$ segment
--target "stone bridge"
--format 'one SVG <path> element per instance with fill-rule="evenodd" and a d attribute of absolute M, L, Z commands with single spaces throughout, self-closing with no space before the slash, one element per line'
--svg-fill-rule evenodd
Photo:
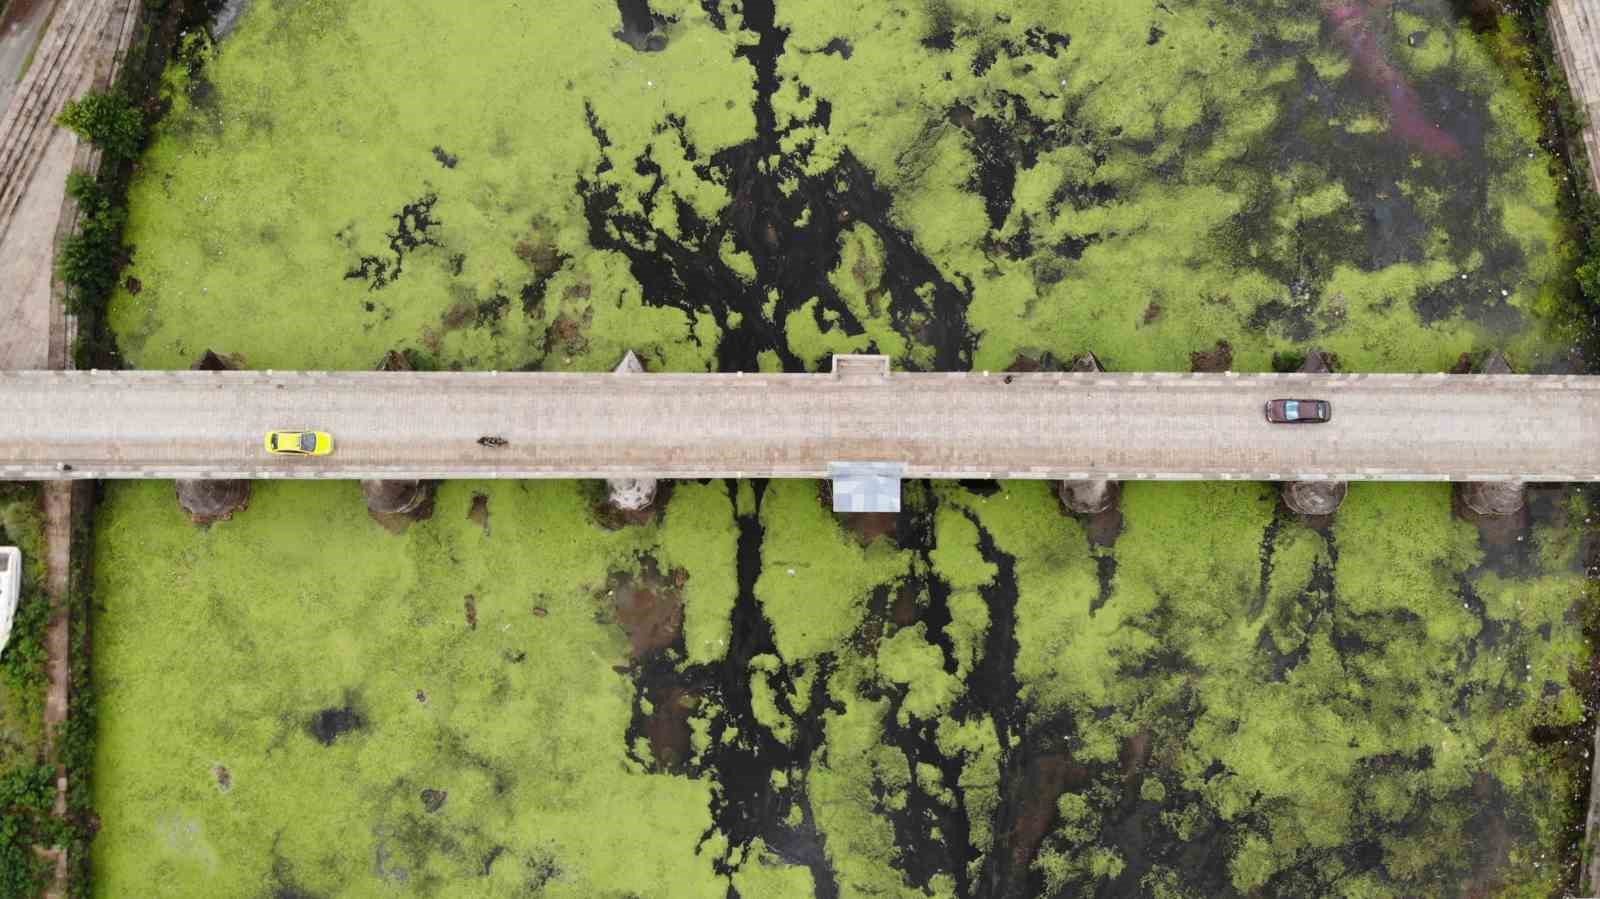
<path fill-rule="evenodd" d="M 826 478 L 865 464 L 876 478 L 1051 479 L 1074 483 L 1143 480 L 1347 481 L 1352 480 L 1575 481 L 1600 479 L 1600 378 L 1573 376 L 1370 374 L 891 373 L 885 357 L 838 357 L 833 372 L 816 374 L 644 374 L 635 363 L 606 374 L 357 372 L 57 371 L 0 372 L 0 480 L 83 478 L 233 479 L 662 478 Z M 262 448 L 263 433 L 280 427 L 331 431 L 337 451 L 323 458 L 271 457 Z M 1319 425 L 1268 425 L 1261 407 L 1274 396 L 1330 399 L 1333 421 Z M 481 446 L 484 435 L 504 438 L 505 446 Z"/>

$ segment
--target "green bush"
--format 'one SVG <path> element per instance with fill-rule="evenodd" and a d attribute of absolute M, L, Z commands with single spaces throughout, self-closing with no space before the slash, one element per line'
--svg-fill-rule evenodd
<path fill-rule="evenodd" d="M 1274 372 L 1283 373 L 1292 373 L 1297 371 L 1306 360 L 1306 353 L 1294 350 L 1276 352 L 1272 359 L 1272 368 Z"/>
<path fill-rule="evenodd" d="M 68 305 L 72 312 L 81 313 L 89 306 L 103 302 L 116 286 L 119 271 L 126 258 L 121 237 L 126 218 L 125 210 L 112 202 L 103 189 L 89 176 L 76 172 L 68 180 L 67 191 L 78 203 L 81 215 L 78 230 L 65 241 L 58 253 L 56 264 L 58 277 L 69 286 Z"/>
<path fill-rule="evenodd" d="M 120 160 L 131 160 L 137 157 L 145 137 L 145 123 L 143 113 L 122 93 L 91 92 L 75 100 L 69 101 L 57 118 L 58 124 L 68 128 L 104 151 L 107 155 Z"/>
<path fill-rule="evenodd" d="M 41 893 L 47 872 L 45 863 L 33 854 L 34 845 L 58 843 L 66 834 L 61 824 L 50 815 L 55 793 L 55 770 L 49 764 L 18 768 L 0 777 L 0 899 L 33 899 Z"/>

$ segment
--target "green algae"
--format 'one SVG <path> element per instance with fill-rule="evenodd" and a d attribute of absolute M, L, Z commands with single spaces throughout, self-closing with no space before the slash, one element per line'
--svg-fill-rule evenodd
<path fill-rule="evenodd" d="M 910 896 L 923 894 L 905 882 L 901 873 L 887 863 L 896 856 L 895 835 L 887 813 L 903 805 L 909 778 L 905 757 L 880 740 L 889 702 L 868 700 L 856 689 L 867 670 L 853 666 L 837 672 L 830 691 L 835 695 L 848 697 L 844 712 L 827 715 L 826 740 L 829 749 L 826 759 L 812 770 L 809 781 L 811 799 L 819 826 L 829 835 L 828 849 L 843 894 L 857 895 Z"/>
<path fill-rule="evenodd" d="M 1313 341 L 1332 348 L 1354 370 L 1405 370 L 1447 367 L 1462 350 L 1493 340 L 1513 343 L 1529 358 L 1552 355 L 1551 337 L 1536 326 L 1513 330 L 1467 313 L 1426 320 L 1413 308 L 1447 280 L 1468 271 L 1479 294 L 1498 293 L 1516 310 L 1548 317 L 1552 295 L 1563 295 L 1572 254 L 1555 205 L 1559 184 L 1544 153 L 1521 66 L 1500 64 L 1498 45 L 1452 23 L 1441 4 L 1377 19 L 1378 40 L 1415 74 L 1441 72 L 1482 106 L 1487 117 L 1485 216 L 1521 254 L 1521 271 L 1465 265 L 1485 235 L 1452 234 L 1410 250 L 1390 247 L 1367 256 L 1370 208 L 1388 201 L 1370 185 L 1421 177 L 1454 191 L 1461 171 L 1430 165 L 1417 170 L 1373 128 L 1387 113 L 1364 98 L 1344 47 L 1327 43 L 1314 14 L 1255 4 L 1233 11 L 1207 5 L 1156 14 L 1138 4 L 1107 1 L 1078 7 L 1065 20 L 1046 5 L 1023 3 L 997 17 L 978 4 L 944 5 L 946 20 L 926 12 L 890 18 L 857 3 L 836 8 L 782 7 L 779 14 L 801 47 L 847 40 L 855 55 L 785 55 L 780 66 L 831 100 L 831 126 L 819 139 L 857 155 L 895 190 L 898 220 L 949 276 L 972 284 L 968 318 L 979 339 L 973 368 L 1001 368 L 1020 350 L 1049 351 L 1062 358 L 1092 348 L 1115 368 L 1183 369 L 1189 352 L 1220 338 L 1233 343 L 1241 369 L 1263 368 L 1272 352 Z M 1004 220 L 987 233 L 973 191 L 1004 148 L 988 137 L 962 134 L 963 115 L 993 119 L 1038 155 L 1015 165 Z M 1339 96 L 1334 137 L 1323 121 L 1286 118 L 1305 90 Z M 1362 197 L 1353 205 L 1340 144 L 1364 155 Z M 1289 187 L 1279 167 L 1261 164 L 1288 143 L 1301 187 Z M 1290 310 L 1306 323 L 1281 331 L 1260 321 L 1260 309 Z M 1065 53 L 1028 39 L 1041 30 L 1071 37 Z M 954 49 L 929 53 L 921 43 L 945 28 Z M 1286 47 L 1308 58 L 1313 84 L 1306 84 Z M 1012 243 L 1025 234 L 1032 249 L 1001 252 L 991 237 Z M 1452 212 L 1424 210 L 1425 225 L 1451 225 Z M 1260 52 L 1266 35 L 1281 52 Z M 1304 248 L 1307 241 L 1326 242 L 1330 250 Z M 1396 277 L 1393 268 L 1432 274 Z M 1070 244 L 1073 257 L 1052 258 Z"/>
<path fill-rule="evenodd" d="M 114 895 L 133 885 L 162 883 L 168 895 L 254 895 L 274 884 L 322 893 L 343 887 L 377 892 L 403 868 L 409 883 L 448 895 L 508 894 L 539 882 L 552 895 L 703 895 L 719 879 L 696 846 L 709 824 L 707 783 L 629 771 L 623 761 L 632 687 L 611 668 L 628 654 L 621 632 L 598 613 L 593 592 L 638 551 L 641 533 L 572 529 L 587 516 L 584 494 L 570 483 L 445 484 L 434 517 L 396 538 L 367 519 L 355 490 L 304 484 L 258 484 L 248 514 L 203 533 L 187 524 L 160 483 L 116 485 L 101 508 L 96 587 L 103 608 L 94 633 L 103 709 L 95 785 L 104 826 L 95 846 L 98 884 Z M 321 708 L 355 708 L 363 724 L 321 746 L 306 725 Z M 523 523 L 488 535 L 464 514 L 475 491 L 488 495 L 498 519 Z M 614 865 L 614 851 L 628 843 L 658 847 L 646 860 Z M 443 790 L 450 798 L 438 812 L 426 812 L 416 798 L 422 789 Z M 469 876 L 500 846 L 487 884 Z M 476 598 L 476 626 L 461 614 L 464 593 Z M 229 772 L 227 789 L 219 789 L 218 768 Z"/>
<path fill-rule="evenodd" d="M 416 347 L 450 362 L 481 368 L 604 368 L 627 346 L 674 369 L 698 370 L 717 337 L 709 321 L 644 306 L 624 260 L 588 250 L 582 209 L 570 188 L 574 173 L 596 170 L 605 152 L 584 123 L 590 109 L 617 147 L 649 147 L 680 199 L 710 216 L 726 203 L 726 194 L 693 173 L 675 136 L 655 131 L 655 122 L 668 110 L 682 116 L 684 139 L 705 154 L 744 139 L 753 126 L 748 102 L 729 102 L 750 79 L 748 66 L 733 57 L 736 36 L 705 26 L 703 10 L 689 9 L 664 53 L 640 55 L 610 37 L 606 20 L 577 5 L 530 13 L 509 2 L 477 6 L 461 16 L 425 3 L 260 2 L 253 8 L 221 52 L 194 51 L 199 77 L 178 65 L 165 92 L 174 107 L 160 125 L 130 194 L 129 241 L 140 249 L 130 270 L 143 289 L 115 297 L 110 320 L 128 359 L 143 367 L 184 367 L 205 347 L 241 352 L 251 367 L 367 368 L 388 349 Z M 387 238 L 404 206 L 434 196 L 426 242 L 396 259 Z M 457 297 L 476 308 L 498 297 L 517 307 L 494 317 L 493 326 L 460 330 L 445 325 Z M 547 332 L 562 313 L 580 320 L 592 315 L 587 345 L 565 353 L 547 346 Z M 346 276 L 366 255 L 389 260 L 391 280 L 380 289 Z M 554 272 L 534 272 L 516 250 L 540 225 Z M 638 197 L 638 175 L 619 159 L 604 178 L 627 198 Z M 397 91 L 392 67 L 432 74 Z M 549 277 L 526 315 L 520 290 Z M 451 168 L 435 160 L 434 146 L 460 160 Z"/>
<path fill-rule="evenodd" d="M 814 894 L 814 881 L 808 869 L 785 862 L 780 855 L 768 848 L 763 841 L 758 840 L 751 847 L 739 869 L 732 879 L 732 886 L 738 890 L 740 896 L 759 897 L 802 897 Z"/>
<path fill-rule="evenodd" d="M 902 725 L 912 717 L 927 719 L 936 718 L 948 710 L 960 689 L 960 680 L 944 670 L 943 655 L 939 648 L 928 641 L 926 629 L 920 624 L 897 631 L 880 645 L 876 665 L 881 677 L 907 689 L 899 711 Z"/>
<path fill-rule="evenodd" d="M 737 533 L 733 507 L 724 484 L 675 484 L 660 536 L 659 562 L 666 568 L 681 568 L 689 574 L 684 593 L 684 646 L 690 663 L 714 662 L 725 654 L 731 624 L 729 619 L 738 591 L 736 571 Z"/>
<path fill-rule="evenodd" d="M 436 518 L 394 538 L 365 519 L 353 487 L 264 484 L 247 514 L 205 533 L 188 529 L 158 485 L 114 485 L 101 523 L 96 665 L 104 696 L 97 797 L 104 822 L 95 857 L 107 895 L 167 884 L 174 895 L 254 895 L 276 891 L 482 895 L 808 895 L 817 876 L 778 849 L 813 820 L 841 895 L 954 895 L 1011 856 L 1018 758 L 1045 754 L 1079 767 L 1024 878 L 1062 893 L 1440 895 L 1484 889 L 1554 892 L 1563 802 L 1582 781 L 1529 734 L 1578 722 L 1582 705 L 1565 674 L 1587 651 L 1567 615 L 1579 589 L 1573 526 L 1538 525 L 1528 568 L 1499 571 L 1471 526 L 1451 520 L 1448 487 L 1356 486 L 1329 532 L 1287 519 L 1268 485 L 1127 485 L 1116 546 L 1097 549 L 1042 482 L 908 491 L 908 515 L 926 517 L 931 546 L 861 545 L 806 483 L 676 484 L 660 526 L 600 532 L 573 484 L 447 485 Z M 656 370 L 705 371 L 736 330 L 785 322 L 780 347 L 809 370 L 837 352 L 885 351 L 903 367 L 935 367 L 925 319 L 894 306 L 955 284 L 972 367 L 1001 369 L 1019 353 L 1097 351 L 1113 369 L 1183 369 L 1190 351 L 1227 338 L 1239 369 L 1266 369 L 1274 352 L 1321 343 L 1349 370 L 1438 370 L 1492 341 L 1535 364 L 1562 349 L 1541 324 L 1563 303 L 1570 254 L 1537 119 L 1514 63 L 1516 35 L 1472 36 L 1432 2 L 1395 14 L 1381 27 L 1407 75 L 1444 79 L 1482 119 L 1486 151 L 1456 168 L 1393 150 L 1389 114 L 1313 13 L 1272 4 L 1013 4 L 1002 19 L 989 4 L 779 4 L 778 134 L 759 166 L 791 197 L 856 159 L 893 201 L 888 224 L 851 223 L 816 258 L 826 281 L 789 295 L 745 234 L 724 230 L 707 253 L 758 301 L 733 310 L 694 296 L 689 311 L 648 301 L 636 258 L 597 241 L 664 252 L 691 220 L 738 220 L 748 199 L 708 159 L 756 135 L 746 11 L 672 1 L 666 51 L 640 55 L 615 38 L 609 7 L 488 3 L 448 14 L 427 5 L 260 0 L 236 36 L 169 75 L 171 102 L 130 200 L 138 293 L 119 293 L 110 317 L 125 354 L 140 367 L 183 367 L 205 347 L 240 353 L 251 367 L 367 368 L 388 348 L 411 348 L 439 367 L 606 369 L 632 347 Z M 686 573 L 684 641 L 660 663 L 678 673 L 729 661 L 736 614 L 770 623 L 773 643 L 748 659 L 748 697 L 702 698 L 688 718 L 692 775 L 652 774 L 650 741 L 629 723 L 660 708 L 627 674 L 627 645 L 597 595 L 646 556 Z M 712 817 L 732 773 L 700 767 L 765 730 L 786 749 L 816 743 L 808 765 L 765 772 L 792 832 L 733 846 Z M 1415 218 L 1392 258 L 1367 246 L 1369 222 L 1392 200 Z M 947 623 L 890 624 L 880 608 L 901 588 L 926 616 L 941 592 Z M 321 745 L 306 724 L 323 709 L 350 710 L 366 724 Z M 738 539 L 760 525 L 760 571 L 742 608 Z M 605 193 L 652 232 L 643 239 L 584 207 Z M 1015 675 L 1017 713 L 980 694 L 996 670 Z M 471 490 L 494 504 L 493 535 L 463 520 Z M 909 286 L 892 283 L 907 251 L 930 261 Z M 1203 847 L 1217 870 L 1175 861 L 1174 845 Z M 1325 115 L 1295 112 L 1306 92 L 1337 98 Z M 822 689 L 821 733 L 804 731 L 815 684 Z M 804 206 L 793 221 L 811 229 L 830 208 Z M 756 365 L 780 371 L 787 356 L 763 346 Z M 418 802 L 424 788 L 449 794 L 437 813 Z M 393 251 L 400 226 L 425 239 Z"/>
<path fill-rule="evenodd" d="M 888 541 L 877 541 L 864 549 L 843 531 L 832 512 L 822 505 L 814 484 L 802 481 L 779 481 L 770 483 L 761 502 L 761 521 L 764 531 L 761 574 L 754 588 L 766 617 L 772 622 L 777 649 L 786 661 L 797 661 L 834 648 L 860 624 L 871 591 L 906 573 L 908 562 Z"/>

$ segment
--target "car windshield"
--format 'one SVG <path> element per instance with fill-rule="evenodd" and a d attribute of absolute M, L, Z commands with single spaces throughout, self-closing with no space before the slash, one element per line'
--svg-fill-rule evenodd
<path fill-rule="evenodd" d="M 305 452 L 313 452 L 317 447 L 317 440 L 315 432 L 305 432 L 300 435 L 300 449 Z"/>
<path fill-rule="evenodd" d="M 1286 402 L 1284 408 L 1285 419 L 1295 420 L 1299 418 L 1299 402 L 1290 400 Z"/>

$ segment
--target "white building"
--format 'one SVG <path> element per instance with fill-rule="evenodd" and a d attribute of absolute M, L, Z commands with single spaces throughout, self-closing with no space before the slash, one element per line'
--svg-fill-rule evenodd
<path fill-rule="evenodd" d="M 14 547 L 0 547 L 0 653 L 8 643 L 21 591 L 21 580 L 22 558 L 20 550 Z"/>

